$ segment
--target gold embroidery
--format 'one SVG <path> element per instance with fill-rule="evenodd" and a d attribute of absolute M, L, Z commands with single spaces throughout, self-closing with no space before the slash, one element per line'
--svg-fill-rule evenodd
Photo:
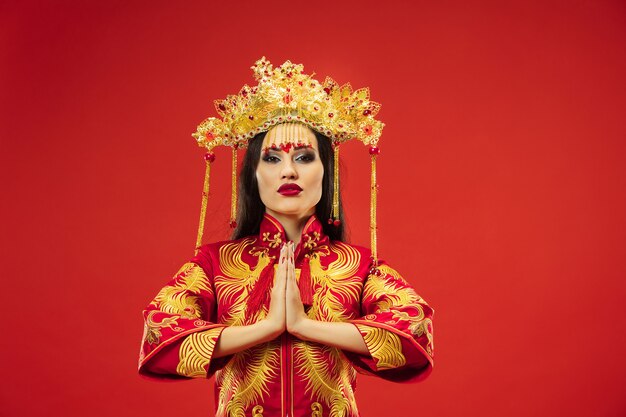
<path fill-rule="evenodd" d="M 367 347 L 372 357 L 376 359 L 376 365 L 378 370 L 397 368 L 406 364 L 406 360 L 402 352 L 402 346 L 399 336 L 388 330 L 364 325 L 356 324 L 357 327 L 361 332 Z"/>
<path fill-rule="evenodd" d="M 242 255 L 245 250 L 256 242 L 256 238 L 247 238 L 238 243 L 231 243 L 223 245 L 219 251 L 220 267 L 224 275 L 215 276 L 215 284 L 221 304 L 229 307 L 221 321 L 228 325 L 233 326 L 249 324 L 245 321 L 245 310 L 250 292 L 263 270 L 271 261 L 265 250 L 251 253 L 259 259 L 256 265 L 253 269 L 243 260 Z M 264 311 L 263 308 L 249 319 L 251 323 L 256 322 Z"/>
<path fill-rule="evenodd" d="M 281 233 L 275 233 L 272 238 L 269 237 L 270 233 L 271 232 L 264 232 L 262 237 L 263 241 L 270 242 L 269 245 L 272 248 L 276 248 L 280 246 L 282 242 L 281 235 Z"/>
<path fill-rule="evenodd" d="M 177 314 L 185 318 L 200 318 L 203 313 L 198 303 L 196 294 L 203 290 L 212 294 L 212 289 L 209 284 L 208 279 L 204 271 L 199 265 L 192 263 L 185 263 L 176 275 L 174 280 L 175 284 L 166 286 L 160 291 L 151 303 L 151 305 L 166 313 Z"/>
<path fill-rule="evenodd" d="M 205 377 L 207 373 L 206 367 L 210 362 L 218 335 L 220 334 L 222 328 L 214 328 L 206 331 L 194 333 L 186 337 L 180 348 L 179 354 L 180 360 L 177 366 L 176 372 L 181 375 L 191 377 Z"/>
<path fill-rule="evenodd" d="M 216 373 L 216 383 L 219 389 L 217 416 L 223 416 L 244 417 L 244 410 L 252 404 L 261 402 L 264 396 L 269 395 L 268 382 L 277 376 L 280 369 L 280 348 L 277 339 L 237 353 L 233 357 L 224 368 Z"/>
<path fill-rule="evenodd" d="M 355 275 L 358 270 L 361 259 L 360 254 L 355 248 L 340 242 L 328 245 L 327 252 L 320 250 L 311 253 L 309 263 L 312 283 L 314 288 L 319 287 L 314 291 L 313 304 L 309 311 L 310 317 L 317 320 L 328 321 L 344 321 L 350 318 L 347 313 L 347 306 L 358 302 L 362 287 L 361 277 Z M 321 258 L 331 253 L 337 255 L 337 259 L 324 268 L 321 264 Z"/>
<path fill-rule="evenodd" d="M 160 339 L 162 336 L 161 329 L 166 327 L 178 332 L 185 330 L 181 327 L 177 327 L 178 323 L 178 317 L 165 317 L 159 322 L 155 321 L 153 316 L 160 312 L 152 309 L 145 318 L 144 333 L 143 339 L 150 344 L 156 344 L 160 343 Z"/>
<path fill-rule="evenodd" d="M 412 334 L 418 337 L 425 335 L 428 341 L 426 347 L 427 352 L 432 356 L 434 347 L 434 341 L 432 331 L 432 320 L 429 318 L 425 318 L 424 315 L 422 306 L 417 306 L 421 312 L 421 315 L 415 316 L 411 316 L 407 313 L 403 311 L 393 311 L 393 317 L 410 322 L 408 328 L 412 333 Z"/>
<path fill-rule="evenodd" d="M 417 303 L 424 301 L 395 270 L 386 265 L 382 265 L 378 268 L 385 274 L 397 279 L 395 281 L 387 278 L 387 275 L 379 276 L 372 274 L 369 275 L 364 289 L 363 298 L 367 299 L 380 300 L 375 303 L 376 307 L 375 312 L 378 313 L 386 311 L 395 306 L 419 305 Z"/>
<path fill-rule="evenodd" d="M 356 404 L 351 385 L 349 381 L 348 367 L 345 359 L 340 356 L 338 349 L 314 343 L 296 340 L 294 346 L 295 368 L 299 376 L 306 381 L 305 393 L 309 393 L 311 397 L 322 400 L 330 408 L 329 417 L 337 417 L 351 415 L 358 415 Z M 338 371 L 339 375 L 332 374 Z"/>
<path fill-rule="evenodd" d="M 335 363 L 339 365 L 338 369 L 339 373 L 338 380 L 339 378 L 339 387 L 344 393 L 344 395 L 348 400 L 352 409 L 358 414 L 355 395 L 353 389 L 353 387 L 356 382 L 356 371 L 338 348 L 331 349 L 331 353 Z"/>
<path fill-rule="evenodd" d="M 260 405 L 256 405 L 252 410 L 252 417 L 263 417 L 263 407 Z"/>
<path fill-rule="evenodd" d="M 312 413 L 311 412 L 311 417 L 322 417 L 322 408 L 321 404 L 317 402 L 313 402 L 311 405 Z"/>
<path fill-rule="evenodd" d="M 432 356 L 434 347 L 434 343 L 432 331 L 432 320 L 426 317 L 423 306 L 427 305 L 425 300 L 419 296 L 406 280 L 395 270 L 387 265 L 382 265 L 378 268 L 387 276 L 379 277 L 375 275 L 370 275 L 364 292 L 366 296 L 381 300 L 375 303 L 376 307 L 375 313 L 380 313 L 386 311 L 392 311 L 394 320 L 389 324 L 396 324 L 400 321 L 408 322 L 408 328 L 414 336 L 420 337 L 425 334 L 428 341 L 426 347 L 427 353 Z M 394 307 L 402 307 L 401 311 L 394 310 Z M 416 314 L 410 314 L 409 310 L 414 310 Z M 391 281 L 388 277 L 394 278 Z"/>
<path fill-rule="evenodd" d="M 310 234 L 306 234 L 304 235 L 305 239 L 305 241 L 303 245 L 305 249 L 312 249 L 316 247 L 321 237 L 320 233 L 316 231 Z"/>

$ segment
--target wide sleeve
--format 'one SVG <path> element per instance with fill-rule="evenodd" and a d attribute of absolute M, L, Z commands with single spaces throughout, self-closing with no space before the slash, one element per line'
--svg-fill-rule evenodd
<path fill-rule="evenodd" d="M 417 382 L 429 375 L 433 365 L 433 317 L 434 311 L 404 278 L 396 271 L 381 261 L 378 268 L 374 268 L 365 280 L 361 300 L 361 317 L 348 321 L 354 324 L 360 333 L 369 351 L 370 356 L 344 351 L 347 357 L 359 372 L 380 377 L 395 382 Z"/>
<path fill-rule="evenodd" d="M 162 379 L 167 378 L 209 378 L 213 373 L 224 365 L 228 357 L 212 360 L 214 348 L 225 325 L 216 324 L 216 302 L 212 279 L 212 273 L 208 257 L 200 255 L 182 266 L 172 279 L 163 287 L 143 311 L 144 329 L 139 360 L 139 373 L 145 376 Z"/>

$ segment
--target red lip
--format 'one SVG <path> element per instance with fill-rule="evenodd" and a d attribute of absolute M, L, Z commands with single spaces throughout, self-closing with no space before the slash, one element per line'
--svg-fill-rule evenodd
<path fill-rule="evenodd" d="M 302 191 L 302 188 L 297 185 L 298 184 L 292 183 L 288 183 L 281 185 L 277 191 L 281 194 L 285 196 L 294 196 L 298 194 Z"/>

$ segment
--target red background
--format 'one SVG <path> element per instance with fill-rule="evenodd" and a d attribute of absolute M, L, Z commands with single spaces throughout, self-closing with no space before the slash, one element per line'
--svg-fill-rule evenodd
<path fill-rule="evenodd" d="M 387 124 L 380 144 L 380 252 L 435 308 L 435 369 L 428 381 L 415 385 L 401 385 L 361 376 L 356 394 L 364 417 L 384 415 L 481 416 L 622 416 L 626 414 L 625 223 L 626 5 L 621 1 L 456 1 L 308 3 L 238 2 L 41 2 L 4 0 L 0 5 L 0 114 L 2 195 L 1 416 L 118 416 L 213 415 L 212 381 L 157 383 L 137 377 L 136 366 L 142 327 L 141 310 L 179 267 L 193 254 L 203 178 L 202 152 L 190 135 L 203 118 L 216 115 L 211 103 L 253 81 L 249 67 L 264 54 L 276 65 L 289 59 L 318 74 L 371 89 L 373 99 L 383 104 L 380 118 Z M 357 142 L 344 148 L 342 182 L 352 243 L 368 245 L 368 157 Z M 214 168 L 206 241 L 225 238 L 229 203 L 228 154 L 221 150 Z"/>

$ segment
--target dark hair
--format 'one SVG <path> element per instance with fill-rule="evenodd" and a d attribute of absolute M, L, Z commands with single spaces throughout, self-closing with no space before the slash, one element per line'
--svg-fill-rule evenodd
<path fill-rule="evenodd" d="M 239 177 L 239 192 L 237 225 L 232 235 L 232 239 L 237 239 L 247 236 L 259 234 L 261 221 L 265 212 L 265 207 L 260 198 L 256 176 L 256 171 L 260 158 L 263 140 L 267 132 L 262 132 L 253 137 L 249 142 Z M 344 241 L 344 219 L 341 201 L 341 196 L 339 196 L 339 217 L 342 221 L 339 226 L 329 225 L 327 220 L 331 217 L 334 183 L 334 161 L 332 145 L 329 138 L 313 130 L 317 139 L 319 154 L 324 170 L 321 199 L 316 206 L 315 214 L 322 224 L 324 233 L 332 240 Z"/>

